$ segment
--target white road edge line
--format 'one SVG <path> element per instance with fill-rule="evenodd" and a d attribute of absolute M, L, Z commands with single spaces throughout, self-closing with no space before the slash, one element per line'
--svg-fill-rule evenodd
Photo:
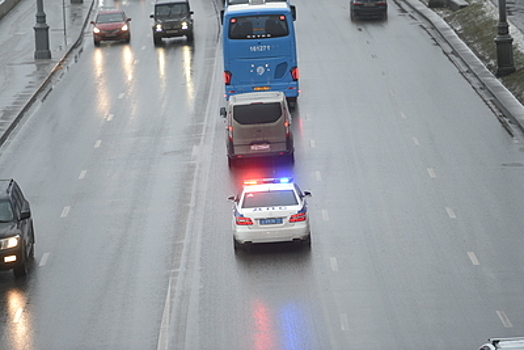
<path fill-rule="evenodd" d="M 330 257 L 330 262 L 332 271 L 338 271 L 338 265 L 337 258 L 335 257 Z"/>
<path fill-rule="evenodd" d="M 445 208 L 445 209 L 448 215 L 451 219 L 455 219 L 456 218 L 456 214 L 454 212 L 452 208 L 448 207 Z"/>
<path fill-rule="evenodd" d="M 322 217 L 324 221 L 329 221 L 329 215 L 327 210 L 326 209 L 322 209 Z"/>
<path fill-rule="evenodd" d="M 498 310 L 496 312 L 505 328 L 512 328 L 513 326 L 509 319 L 505 313 L 504 311 Z"/>
<path fill-rule="evenodd" d="M 44 253 L 39 264 L 40 267 L 45 266 L 50 255 L 50 254 L 51 253 L 48 252 Z"/>
<path fill-rule="evenodd" d="M 321 175 L 320 171 L 316 171 L 315 173 L 315 177 L 317 181 L 321 181 L 322 179 L 321 180 Z"/>
<path fill-rule="evenodd" d="M 65 206 L 62 211 L 61 216 L 60 214 L 60 218 L 64 218 L 68 216 L 70 210 L 70 206 Z"/>
<path fill-rule="evenodd" d="M 473 265 L 480 265 L 480 263 L 476 256 L 474 252 L 467 252 L 467 254 L 471 261 Z"/>
<path fill-rule="evenodd" d="M 346 331 L 349 330 L 349 324 L 348 317 L 347 313 L 341 313 L 340 316 L 340 322 L 342 331 Z"/>

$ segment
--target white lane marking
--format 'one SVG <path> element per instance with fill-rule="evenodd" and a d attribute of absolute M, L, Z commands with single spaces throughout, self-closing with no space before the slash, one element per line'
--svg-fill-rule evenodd
<path fill-rule="evenodd" d="M 349 330 L 349 324 L 348 317 L 346 313 L 341 313 L 340 316 L 340 320 L 342 332 L 343 331 Z"/>
<path fill-rule="evenodd" d="M 84 179 L 87 172 L 87 170 L 82 170 L 79 175 L 78 178 L 78 179 L 82 180 L 80 179 Z"/>
<path fill-rule="evenodd" d="M 18 323 L 20 320 L 23 312 L 23 308 L 18 308 L 15 314 L 13 321 L 14 323 Z"/>
<path fill-rule="evenodd" d="M 45 266 L 45 264 L 46 264 L 50 254 L 51 253 L 47 252 L 45 253 L 44 253 L 39 264 L 40 267 Z"/>
<path fill-rule="evenodd" d="M 109 114 L 107 117 L 107 121 L 111 121 L 113 119 L 114 115 L 115 114 Z"/>
<path fill-rule="evenodd" d="M 124 93 L 120 93 L 118 96 L 118 99 L 122 99 L 125 95 Z"/>
<path fill-rule="evenodd" d="M 445 208 L 445 209 L 448 215 L 451 219 L 455 219 L 456 218 L 456 214 L 454 212 L 452 208 L 448 207 Z"/>
<path fill-rule="evenodd" d="M 329 217 L 328 212 L 326 209 L 323 209 L 322 212 L 322 217 L 324 221 L 329 221 Z"/>
<path fill-rule="evenodd" d="M 315 174 L 316 179 L 317 181 L 321 181 L 321 175 L 320 171 L 316 171 Z"/>
<path fill-rule="evenodd" d="M 401 111 L 400 113 L 402 118 L 403 119 L 407 119 L 407 117 L 405 113 Z"/>
<path fill-rule="evenodd" d="M 64 218 L 68 216 L 70 210 L 70 206 L 65 206 L 63 209 L 62 214 L 61 212 L 60 218 Z"/>
<path fill-rule="evenodd" d="M 435 178 L 437 177 L 434 169 L 432 168 L 427 168 L 428 173 L 431 178 Z"/>
<path fill-rule="evenodd" d="M 146 46 L 142 46 L 141 49 L 141 50 L 145 50 L 146 48 Z"/>
<path fill-rule="evenodd" d="M 414 137 L 412 138 L 415 145 L 419 146 L 420 144 L 419 139 L 416 137 Z"/>
<path fill-rule="evenodd" d="M 94 148 L 96 148 L 100 147 L 102 141 L 101 140 L 97 140 L 94 145 Z"/>
<path fill-rule="evenodd" d="M 476 256 L 474 252 L 467 252 L 467 254 L 471 261 L 473 265 L 480 265 L 480 263 Z"/>
<path fill-rule="evenodd" d="M 338 271 L 338 263 L 336 257 L 330 257 L 330 262 L 332 271 Z"/>
<path fill-rule="evenodd" d="M 505 328 L 512 328 L 513 326 L 509 319 L 505 313 L 504 311 L 497 310 L 496 312 Z"/>
<path fill-rule="evenodd" d="M 315 141 L 314 140 L 310 140 L 310 146 L 311 148 L 315 148 Z"/>

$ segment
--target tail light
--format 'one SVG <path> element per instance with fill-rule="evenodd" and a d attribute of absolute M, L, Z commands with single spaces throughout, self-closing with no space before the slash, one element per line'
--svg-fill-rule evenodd
<path fill-rule="evenodd" d="M 286 120 L 284 123 L 285 130 L 286 136 L 287 137 L 291 136 L 290 135 L 289 121 Z"/>
<path fill-rule="evenodd" d="M 299 77 L 299 71 L 298 67 L 293 67 L 290 71 L 292 78 L 294 81 L 298 81 Z"/>
<path fill-rule="evenodd" d="M 241 216 L 236 216 L 236 224 L 239 225 L 245 226 L 249 225 L 253 225 L 253 221 L 249 218 Z"/>
<path fill-rule="evenodd" d="M 233 142 L 233 126 L 229 125 L 231 126 L 228 126 L 228 138 L 230 142 Z"/>
<path fill-rule="evenodd" d="M 229 85 L 231 83 L 232 73 L 229 71 L 224 71 L 224 81 L 225 85 Z"/>
<path fill-rule="evenodd" d="M 304 212 L 300 212 L 296 214 L 292 215 L 291 216 L 289 220 L 290 223 L 297 222 L 301 222 L 306 220 L 307 218 L 307 214 L 304 210 Z"/>

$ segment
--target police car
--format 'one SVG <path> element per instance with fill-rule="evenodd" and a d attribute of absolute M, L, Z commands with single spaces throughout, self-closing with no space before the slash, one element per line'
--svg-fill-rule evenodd
<path fill-rule="evenodd" d="M 234 203 L 232 225 L 234 233 L 234 245 L 236 249 L 246 245 L 279 242 L 298 242 L 310 246 L 310 229 L 308 217 L 306 198 L 311 196 L 311 192 L 307 191 L 302 192 L 298 186 L 289 178 L 270 178 L 245 181 L 240 195 L 227 198 Z"/>
<path fill-rule="evenodd" d="M 495 350 L 499 349 L 518 350 L 524 350 L 524 337 L 513 337 L 511 338 L 490 338 L 487 343 L 483 344 L 478 350 Z"/>

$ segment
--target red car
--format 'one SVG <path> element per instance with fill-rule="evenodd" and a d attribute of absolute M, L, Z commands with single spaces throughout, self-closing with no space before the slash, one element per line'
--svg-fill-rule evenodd
<path fill-rule="evenodd" d="M 123 10 L 113 9 L 111 10 L 103 10 L 98 13 L 95 21 L 90 22 L 94 25 L 93 30 L 94 45 L 99 46 L 101 41 L 106 40 L 115 40 L 119 41 L 122 40 L 129 43 L 131 38 L 129 21 L 132 19 L 127 17 Z"/>

